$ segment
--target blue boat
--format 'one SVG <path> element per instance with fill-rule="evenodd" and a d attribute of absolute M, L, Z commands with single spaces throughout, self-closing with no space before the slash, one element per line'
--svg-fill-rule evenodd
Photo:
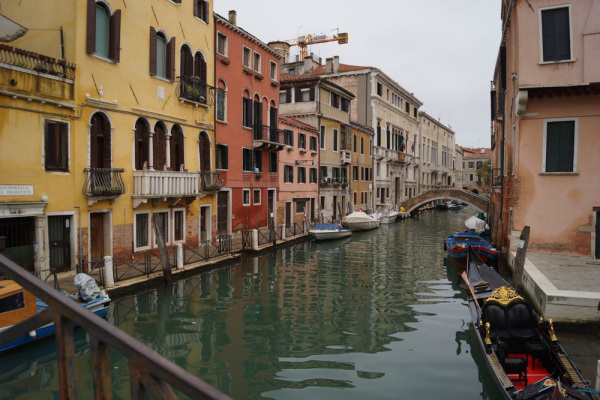
<path fill-rule="evenodd" d="M 481 237 L 475 234 L 467 232 L 461 232 L 452 234 L 445 239 L 444 248 L 447 252 L 450 260 L 452 261 L 458 266 L 464 269 L 466 266 L 467 261 L 468 247 L 471 246 L 473 250 L 483 262 L 495 262 L 497 258 L 497 250 Z"/>
<path fill-rule="evenodd" d="M 350 236 L 353 232 L 349 229 L 346 229 L 336 224 L 318 224 L 314 226 L 314 228 L 309 230 L 309 234 L 313 236 L 316 240 L 327 240 L 338 239 Z"/>
<path fill-rule="evenodd" d="M 0 282 L 0 332 L 6 330 L 15 325 L 48 308 L 47 304 L 34 296 L 15 282 L 10 280 L 4 280 Z M 55 334 L 55 327 L 53 323 L 49 323 L 0 347 L 0 352 L 23 345 Z M 99 297 L 89 301 L 81 301 L 75 296 L 62 292 L 60 293 L 99 316 L 104 317 L 108 314 L 110 299 L 103 291 Z"/>

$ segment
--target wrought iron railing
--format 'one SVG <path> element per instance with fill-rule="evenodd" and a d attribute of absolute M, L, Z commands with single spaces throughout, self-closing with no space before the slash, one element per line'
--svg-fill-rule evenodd
<path fill-rule="evenodd" d="M 179 98 L 186 99 L 195 102 L 211 106 L 215 104 L 215 88 L 209 85 L 198 77 L 188 76 L 179 76 L 179 83 L 177 86 L 177 94 Z"/>
<path fill-rule="evenodd" d="M 60 77 L 72 80 L 75 78 L 75 64 L 40 54 L 15 47 L 0 43 L 0 63 L 2 63 L 30 70 L 37 72 Z"/>
<path fill-rule="evenodd" d="M 129 368 L 130 390 L 131 398 L 149 398 L 151 393 L 156 397 L 174 399 L 176 390 L 191 398 L 216 399 L 229 399 L 229 397 L 192 374 L 143 344 L 108 322 L 85 309 L 32 275 L 24 269 L 4 256 L 0 254 L 0 272 L 13 280 L 47 304 L 49 308 L 5 330 L 0 333 L 0 344 L 4 344 L 48 323 L 54 322 L 57 346 L 59 394 L 61 399 L 77 399 L 77 383 L 81 383 L 77 378 L 77 372 L 84 373 L 76 368 L 74 325 L 78 325 L 88 333 L 91 352 L 91 369 L 92 385 L 95 398 L 113 398 L 113 374 L 111 360 L 111 353 L 114 349 L 126 358 Z"/>
<path fill-rule="evenodd" d="M 105 168 L 85 168 L 84 171 L 86 174 L 86 179 L 83 186 L 83 194 L 88 197 L 117 196 L 126 193 L 127 187 L 122 177 L 125 169 Z"/>
<path fill-rule="evenodd" d="M 284 145 L 284 134 L 283 130 L 277 128 L 264 125 L 255 125 L 253 128 L 253 140 L 256 140 L 268 142 L 280 144 Z"/>
<path fill-rule="evenodd" d="M 199 181 L 200 185 L 200 191 L 209 192 L 216 192 L 222 189 L 223 183 L 221 177 L 221 172 L 209 171 L 199 171 L 200 179 Z"/>
<path fill-rule="evenodd" d="M 296 236 L 297 235 L 306 233 L 305 229 L 305 225 L 304 221 L 300 222 L 296 222 L 289 224 L 285 226 L 286 237 Z"/>

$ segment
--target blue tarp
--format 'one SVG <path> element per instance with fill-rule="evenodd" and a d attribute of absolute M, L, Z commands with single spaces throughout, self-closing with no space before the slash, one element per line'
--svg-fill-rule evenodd
<path fill-rule="evenodd" d="M 345 230 L 345 229 L 336 224 L 328 224 L 322 223 L 324 224 L 319 224 L 315 225 L 313 229 L 316 230 L 335 230 L 340 231 Z"/>

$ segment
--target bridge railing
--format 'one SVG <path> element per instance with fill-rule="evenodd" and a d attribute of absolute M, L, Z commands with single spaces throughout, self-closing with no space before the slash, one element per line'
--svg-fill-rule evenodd
<path fill-rule="evenodd" d="M 89 335 L 90 341 L 94 395 L 98 399 L 113 399 L 112 370 L 110 358 L 111 349 L 119 351 L 128 361 L 132 399 L 160 398 L 169 399 L 177 399 L 173 388 L 192 398 L 215 399 L 229 399 L 229 397 L 200 379 L 144 345 L 124 332 L 55 290 L 0 253 L 0 272 L 14 281 L 50 306 L 49 308 L 5 330 L 0 333 L 0 345 L 7 343 L 30 332 L 48 323 L 54 322 L 56 335 L 60 399 L 78 399 L 75 361 L 74 322 L 86 330 Z"/>

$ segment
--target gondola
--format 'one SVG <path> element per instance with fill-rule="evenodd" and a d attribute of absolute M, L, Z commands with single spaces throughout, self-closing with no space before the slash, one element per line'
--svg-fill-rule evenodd
<path fill-rule="evenodd" d="M 444 250 L 446 250 L 451 261 L 453 261 L 456 265 L 462 269 L 466 268 L 468 248 L 470 246 L 480 258 L 483 262 L 494 263 L 497 258 L 497 250 L 480 236 L 466 232 L 453 233 L 444 240 Z"/>
<path fill-rule="evenodd" d="M 556 337 L 551 319 L 544 321 L 532 308 L 495 270 L 484 263 L 469 246 L 468 251 L 467 270 L 461 273 L 467 287 L 468 306 L 480 346 L 485 356 L 486 366 L 506 399 L 531 400 L 561 399 L 566 400 L 597 400 L 590 387 L 589 381 L 585 381 Z"/>

